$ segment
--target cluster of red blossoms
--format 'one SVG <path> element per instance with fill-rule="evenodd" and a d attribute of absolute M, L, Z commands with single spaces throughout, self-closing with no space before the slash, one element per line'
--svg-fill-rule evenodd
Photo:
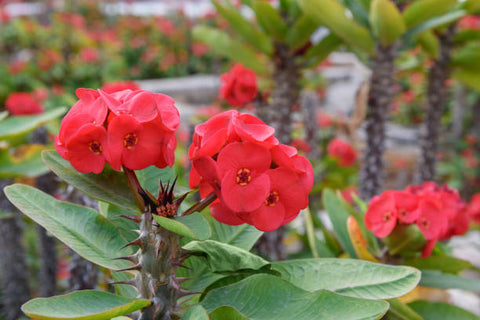
<path fill-rule="evenodd" d="M 353 147 L 348 143 L 338 138 L 333 138 L 329 143 L 327 147 L 327 153 L 330 157 L 338 160 L 338 166 L 343 168 L 352 166 L 356 163 L 357 157 L 357 153 Z"/>
<path fill-rule="evenodd" d="M 421 185 L 410 186 L 402 191 L 397 191 L 389 190 L 372 199 L 365 216 L 365 221 L 367 228 L 371 230 L 376 236 L 382 238 L 390 235 L 398 224 L 416 224 L 427 241 L 427 243 L 422 253 L 422 257 L 429 257 L 435 245 L 438 240 L 446 240 L 453 236 L 465 234 L 469 227 L 469 217 L 466 205 L 460 197 L 457 190 L 452 189 L 445 185 L 439 186 L 433 182 L 426 182 Z"/>
<path fill-rule="evenodd" d="M 240 64 L 236 64 L 228 73 L 222 74 L 221 79 L 220 98 L 226 100 L 231 105 L 235 107 L 240 107 L 254 100 L 257 95 L 258 91 L 256 76 L 254 72 Z"/>
<path fill-rule="evenodd" d="M 206 122 L 197 126 L 193 136 L 193 142 L 189 149 L 189 157 L 194 164 L 190 174 L 190 188 L 199 187 L 201 197 L 205 198 L 214 192 L 218 198 L 210 206 L 212 216 L 220 222 L 231 225 L 250 224 L 262 231 L 272 231 L 294 219 L 308 203 L 308 196 L 313 184 L 313 169 L 310 163 L 305 157 L 298 155 L 297 150 L 290 146 L 280 144 L 273 135 L 274 129 L 252 115 L 231 110 L 215 116 Z"/>
<path fill-rule="evenodd" d="M 77 89 L 76 94 L 80 100 L 74 105 L 62 121 L 59 134 L 55 140 L 55 146 L 60 155 L 71 163 L 76 170 L 85 173 L 100 173 L 103 169 L 106 161 L 113 169 L 119 170 L 124 166 L 133 170 L 140 170 L 152 165 L 162 168 L 173 165 L 176 145 L 175 131 L 179 125 L 180 121 L 179 113 L 174 104 L 174 100 L 166 95 L 152 93 L 140 90 L 125 90 L 112 93 L 107 93 L 101 90 L 83 89 Z"/>
<path fill-rule="evenodd" d="M 8 111 L 13 115 L 30 115 L 39 114 L 43 112 L 44 110 L 42 106 L 38 101 L 33 93 L 25 92 L 13 92 L 8 96 L 6 100 L 5 105 Z"/>

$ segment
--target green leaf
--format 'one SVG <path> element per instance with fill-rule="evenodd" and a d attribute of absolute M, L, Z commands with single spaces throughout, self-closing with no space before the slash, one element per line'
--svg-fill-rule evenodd
<path fill-rule="evenodd" d="M 251 45 L 257 50 L 267 55 L 271 55 L 273 52 L 273 47 L 269 38 L 266 34 L 257 29 L 252 22 L 245 19 L 237 8 L 233 7 L 228 8 L 222 5 L 216 0 L 212 0 L 212 2 L 215 7 L 220 15 L 224 17 L 235 32 L 245 41 Z"/>
<path fill-rule="evenodd" d="M 142 170 L 135 171 L 138 179 L 142 187 L 147 190 L 152 194 L 156 196 L 159 191 L 159 183 L 161 180 L 164 185 L 168 183 L 168 182 L 173 183 L 176 175 L 174 169 L 169 167 L 164 168 L 160 169 L 154 166 L 150 166 Z"/>
<path fill-rule="evenodd" d="M 324 259 L 310 259 L 285 261 L 272 263 L 272 269 L 276 271 L 280 272 L 282 278 L 303 289 L 309 291 L 316 291 L 322 289 L 333 291 L 343 295 L 360 298 L 377 299 L 385 299 L 394 298 L 405 294 L 414 289 L 420 279 L 420 272 L 412 267 L 394 266 L 386 265 L 359 260 L 326 258 Z"/>
<path fill-rule="evenodd" d="M 358 48 L 369 53 L 373 53 L 374 42 L 368 30 L 346 16 L 346 8 L 337 1 L 335 0 L 300 0 L 299 2 L 304 13 L 308 15 L 318 23 L 318 24 L 327 26 L 331 31 L 337 35 L 348 44 Z"/>
<path fill-rule="evenodd" d="M 173 218 L 168 218 L 154 215 L 154 219 L 158 222 L 160 226 L 174 233 L 193 239 L 199 240 L 203 240 L 208 239 L 211 235 L 211 231 L 210 227 L 208 223 L 205 219 L 200 213 L 196 212 L 196 213 L 189 215 L 185 216 L 181 216 Z"/>
<path fill-rule="evenodd" d="M 480 49 L 478 45 L 466 45 L 468 46 L 463 46 L 457 51 L 455 53 L 452 57 L 451 65 L 454 67 L 464 68 L 470 70 L 480 71 Z"/>
<path fill-rule="evenodd" d="M 246 67 L 251 69 L 260 74 L 265 74 L 267 71 L 266 65 L 258 55 L 251 49 L 237 40 L 232 39 L 230 35 L 223 31 L 204 26 L 198 26 L 193 29 L 193 36 L 195 40 L 205 43 L 209 46 L 212 52 L 226 57 L 237 62 L 241 63 Z"/>
<path fill-rule="evenodd" d="M 57 200 L 43 192 L 30 186 L 15 184 L 4 189 L 7 198 L 22 212 L 47 230 L 77 253 L 86 259 L 101 266 L 112 269 L 121 269 L 129 266 L 129 262 L 112 259 L 131 254 L 131 249 L 119 249 L 126 243 L 116 228 L 96 211 L 89 208 Z"/>
<path fill-rule="evenodd" d="M 41 152 L 45 149 L 45 145 L 41 145 L 31 144 L 32 145 L 27 145 L 17 148 L 14 154 L 10 154 L 9 149 L 1 150 L 0 148 L 0 178 L 30 177 L 36 177 L 48 172 L 49 170 L 42 161 L 41 156 Z"/>
<path fill-rule="evenodd" d="M 456 10 L 441 16 L 430 19 L 421 24 L 404 34 L 406 38 L 415 36 L 425 31 L 437 28 L 451 23 L 458 20 L 468 13 L 464 10 Z"/>
<path fill-rule="evenodd" d="M 115 289 L 115 293 L 123 297 L 130 298 L 135 298 L 138 296 L 138 292 L 135 287 L 132 286 L 128 284 L 116 284 L 114 285 Z M 124 281 L 129 281 L 133 279 L 134 275 L 130 272 L 112 272 L 111 276 L 112 276 L 113 281 L 117 282 Z"/>
<path fill-rule="evenodd" d="M 461 308 L 448 304 L 440 302 L 435 302 L 423 301 L 419 300 L 408 304 L 409 306 L 419 314 L 426 320 L 479 320 L 479 317 Z"/>
<path fill-rule="evenodd" d="M 480 292 L 480 279 L 468 278 L 450 274 L 446 274 L 439 271 L 422 270 L 422 275 L 420 283 L 421 286 L 444 289 L 459 289 L 477 292 Z"/>
<path fill-rule="evenodd" d="M 388 301 L 390 305 L 390 309 L 387 315 L 388 319 L 395 320 L 425 320 L 418 314 L 415 311 L 405 304 L 396 299 L 389 299 Z"/>
<path fill-rule="evenodd" d="M 128 186 L 127 181 L 123 173 L 106 168 L 99 174 L 87 174 L 81 173 L 74 169 L 68 161 L 64 159 L 55 151 L 43 151 L 42 156 L 43 160 L 48 167 L 58 176 L 67 183 L 78 189 L 87 195 L 93 198 L 125 208 L 133 214 L 140 214 L 139 210 Z"/>
<path fill-rule="evenodd" d="M 349 10 L 353 16 L 355 20 L 362 24 L 363 26 L 368 27 L 369 27 L 368 7 L 369 9 L 370 7 L 370 0 L 340 0 Z"/>
<path fill-rule="evenodd" d="M 59 108 L 53 109 L 46 112 L 38 115 L 28 116 L 12 116 L 7 118 L 1 122 L 0 131 L 0 140 L 10 140 L 19 138 L 19 136 L 24 135 L 32 131 L 38 127 L 60 116 L 66 112 L 66 107 L 61 107 Z"/>
<path fill-rule="evenodd" d="M 265 1 L 256 1 L 252 4 L 252 8 L 254 11 L 258 22 L 267 34 L 271 35 L 275 39 L 280 41 L 284 40 L 288 30 L 288 27 L 277 10 L 273 8 L 271 4 Z"/>
<path fill-rule="evenodd" d="M 311 67 L 315 66 L 324 60 L 335 50 L 339 47 L 342 43 L 341 39 L 337 36 L 333 34 L 330 34 L 324 38 L 318 43 L 306 51 L 305 58 L 307 61 L 306 66 Z"/>
<path fill-rule="evenodd" d="M 417 40 L 418 42 L 425 51 L 434 59 L 435 59 L 439 56 L 438 55 L 440 44 L 438 39 L 430 29 L 430 31 L 426 31 L 418 35 Z"/>
<path fill-rule="evenodd" d="M 99 213 L 103 216 L 110 222 L 114 225 L 127 242 L 133 241 L 134 239 L 138 237 L 138 233 L 134 231 L 139 228 L 138 224 L 128 219 L 121 217 L 121 215 L 131 215 L 130 211 L 118 206 L 101 201 L 99 203 Z"/>
<path fill-rule="evenodd" d="M 260 257 L 240 248 L 227 244 L 211 240 L 207 240 L 203 241 L 192 241 L 182 247 L 191 253 L 205 257 L 210 268 L 214 272 L 234 272 L 240 270 L 258 270 L 269 265 L 269 262 Z"/>
<path fill-rule="evenodd" d="M 427 258 L 419 258 L 408 259 L 403 262 L 404 265 L 408 265 L 419 269 L 426 270 L 436 270 L 441 271 L 447 273 L 457 273 L 463 270 L 471 268 L 472 264 L 468 261 L 449 256 L 431 256 Z"/>
<path fill-rule="evenodd" d="M 200 305 L 195 305 L 191 307 L 190 307 L 183 316 L 181 320 L 209 320 L 209 317 L 206 310 Z"/>
<path fill-rule="evenodd" d="M 411 29 L 430 19 L 435 17 L 440 16 L 448 12 L 451 7 L 456 3 L 456 0 L 418 0 L 409 5 L 404 11 L 403 15 L 405 23 L 408 29 Z"/>
<path fill-rule="evenodd" d="M 209 313 L 223 306 L 231 306 L 249 319 L 256 320 L 269 320 L 273 319 L 280 320 L 310 320 L 315 319 L 330 320 L 379 319 L 388 309 L 388 305 L 385 301 L 366 300 L 348 297 L 323 290 L 312 292 L 305 291 L 275 276 L 262 274 L 257 274 L 249 277 L 237 283 L 211 291 L 201 303 Z"/>
<path fill-rule="evenodd" d="M 455 79 L 471 88 L 478 92 L 480 92 L 480 74 L 478 71 L 465 68 L 456 68 L 452 76 Z"/>
<path fill-rule="evenodd" d="M 341 199 L 330 189 L 324 190 L 322 198 L 323 204 L 329 216 L 338 239 L 344 249 L 349 255 L 350 257 L 355 258 L 356 254 L 350 238 L 348 233 L 347 222 L 348 218 L 350 215 L 348 211 L 343 204 Z"/>
<path fill-rule="evenodd" d="M 66 295 L 56 296 L 48 298 L 37 298 L 29 301 L 22 306 L 22 311 L 30 317 L 39 319 L 52 320 L 57 319 L 98 320 L 109 319 L 136 311 L 150 305 L 150 301 L 142 299 L 130 299 L 122 297 L 109 293 L 92 290 L 83 290 L 81 291 L 76 291 Z"/>
<path fill-rule="evenodd" d="M 390 0 L 374 0 L 371 2 L 370 13 L 370 24 L 374 34 L 384 46 L 389 46 L 404 34 L 406 30 L 406 25 L 400 12 L 396 5 Z"/>
<path fill-rule="evenodd" d="M 216 309 L 211 313 L 209 314 L 210 318 L 210 320 L 226 320 L 224 319 L 233 320 L 250 320 L 241 314 L 234 308 L 226 306 L 222 306 L 222 307 Z"/>
<path fill-rule="evenodd" d="M 311 35 L 315 32 L 319 25 L 311 18 L 307 15 L 303 14 L 300 18 L 296 20 L 292 27 L 289 29 L 285 39 L 288 46 L 293 50 L 298 49 L 305 45 L 310 39 Z"/>

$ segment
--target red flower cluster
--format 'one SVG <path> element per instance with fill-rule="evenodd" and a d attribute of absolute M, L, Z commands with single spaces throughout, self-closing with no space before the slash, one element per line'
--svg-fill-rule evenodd
<path fill-rule="evenodd" d="M 470 218 L 475 222 L 479 224 L 480 224 L 480 193 L 477 193 L 471 197 L 470 201 L 467 206 L 467 211 Z"/>
<path fill-rule="evenodd" d="M 255 73 L 249 69 L 240 64 L 236 64 L 229 73 L 222 74 L 221 79 L 220 98 L 225 100 L 234 107 L 240 107 L 254 100 L 257 95 L 258 90 Z"/>
<path fill-rule="evenodd" d="M 44 110 L 41 104 L 35 99 L 34 94 L 27 92 L 12 92 L 7 98 L 5 104 L 8 111 L 13 115 L 32 115 L 42 113 Z"/>
<path fill-rule="evenodd" d="M 469 224 L 469 217 L 467 213 L 466 206 L 458 194 L 457 190 L 452 189 L 445 185 L 439 186 L 432 182 L 426 182 L 421 185 L 411 186 L 402 191 L 397 191 L 389 190 L 372 199 L 365 216 L 365 221 L 367 228 L 371 230 L 376 236 L 382 238 L 388 236 L 394 229 L 398 223 L 409 224 L 415 223 L 427 241 L 427 244 L 422 254 L 423 257 L 428 257 L 431 253 L 435 245 L 436 241 L 449 239 L 450 237 L 463 234 L 468 230 Z"/>
<path fill-rule="evenodd" d="M 133 170 L 140 170 L 152 165 L 162 168 L 173 165 L 176 145 L 175 131 L 179 125 L 180 119 L 178 111 L 174 105 L 173 99 L 165 95 L 152 93 L 140 90 L 126 90 L 109 94 L 101 90 L 96 91 L 91 89 L 77 89 L 76 94 L 80 99 L 72 108 L 62 121 L 59 134 L 55 140 L 55 146 L 60 155 L 71 163 L 74 168 L 83 173 L 99 173 L 103 170 L 105 162 L 109 163 L 113 169 L 120 170 L 124 166 Z"/>
<path fill-rule="evenodd" d="M 129 89 L 130 90 L 140 90 L 140 86 L 136 83 L 133 81 L 113 81 L 111 82 L 107 82 L 102 85 L 101 90 L 102 90 L 107 93 L 112 93 Z"/>
<path fill-rule="evenodd" d="M 338 165 L 341 167 L 349 167 L 354 165 L 357 159 L 357 153 L 353 147 L 348 143 L 338 138 L 333 138 L 329 143 L 327 147 L 327 152 L 330 157 L 338 159 Z"/>
<path fill-rule="evenodd" d="M 305 157 L 298 155 L 297 150 L 290 146 L 280 144 L 273 134 L 275 130 L 254 116 L 231 110 L 215 116 L 206 122 L 196 127 L 189 153 L 189 157 L 194 164 L 190 174 L 190 188 L 199 186 L 202 199 L 214 191 L 219 198 L 210 205 L 212 216 L 217 220 L 228 225 L 250 224 L 262 231 L 272 231 L 294 219 L 308 203 L 308 196 L 313 184 L 313 170 L 311 164 Z"/>

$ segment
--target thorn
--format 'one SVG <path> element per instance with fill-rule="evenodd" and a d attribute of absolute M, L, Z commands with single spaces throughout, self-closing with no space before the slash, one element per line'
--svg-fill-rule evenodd
<path fill-rule="evenodd" d="M 136 288 L 136 284 L 134 280 L 132 279 L 133 280 L 119 281 L 113 282 L 109 282 L 110 285 L 130 285 Z"/>
<path fill-rule="evenodd" d="M 136 264 L 138 265 L 135 265 L 131 267 L 126 268 L 117 270 L 114 270 L 119 272 L 122 271 L 140 271 L 142 269 L 142 265 L 140 264 Z"/>
<path fill-rule="evenodd" d="M 200 294 L 203 292 L 189 291 L 178 291 L 178 298 L 179 298 L 191 295 Z"/>
<path fill-rule="evenodd" d="M 128 243 L 122 247 L 121 246 L 120 250 L 125 248 L 129 246 L 133 246 L 134 245 L 139 247 L 142 248 L 142 240 L 139 238 L 136 239 Z"/>
<path fill-rule="evenodd" d="M 177 208 L 178 209 L 183 201 L 184 201 L 187 196 L 190 192 L 188 192 L 186 193 L 180 197 L 175 201 L 175 205 Z"/>
<path fill-rule="evenodd" d="M 141 221 L 141 216 L 137 215 L 119 215 L 119 216 L 135 222 L 138 223 L 142 222 Z"/>
<path fill-rule="evenodd" d="M 176 280 L 176 282 L 181 283 L 182 283 L 186 281 L 194 279 L 193 277 L 179 277 L 175 278 Z"/>
<path fill-rule="evenodd" d="M 182 267 L 189 270 L 193 270 L 191 268 L 184 265 L 180 262 L 172 261 L 172 264 L 173 266 Z"/>
<path fill-rule="evenodd" d="M 142 231 L 138 229 L 133 229 L 132 231 L 140 235 Z"/>
<path fill-rule="evenodd" d="M 164 248 L 165 244 L 165 242 L 161 241 L 157 243 L 156 250 L 156 256 L 158 257 L 160 255 L 160 251 Z"/>
<path fill-rule="evenodd" d="M 113 260 L 123 260 L 130 261 L 136 264 L 137 262 L 138 264 L 138 258 L 135 254 L 133 255 L 127 256 L 114 258 Z"/>

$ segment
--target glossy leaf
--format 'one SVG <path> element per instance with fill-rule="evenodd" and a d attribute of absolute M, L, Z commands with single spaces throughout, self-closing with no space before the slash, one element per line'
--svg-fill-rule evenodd
<path fill-rule="evenodd" d="M 386 265 L 359 260 L 343 259 L 307 259 L 276 262 L 272 262 L 272 270 L 280 272 L 282 278 L 303 289 L 309 291 L 315 291 L 323 289 L 354 297 L 373 299 L 385 299 L 394 298 L 405 294 L 415 288 L 419 281 L 420 277 L 420 272 L 412 267 L 394 266 Z"/>
<path fill-rule="evenodd" d="M 0 178 L 30 177 L 36 177 L 46 173 L 50 170 L 46 167 L 41 158 L 41 152 L 45 149 L 45 145 L 29 144 L 31 145 L 25 145 L 17 148 L 15 152 L 11 155 L 8 148 L 4 150 L 0 149 Z"/>
<path fill-rule="evenodd" d="M 405 304 L 396 299 L 389 299 L 388 301 L 390 305 L 390 308 L 387 314 L 388 319 L 395 320 L 426 320 L 423 318 L 417 313 L 415 311 Z"/>
<path fill-rule="evenodd" d="M 396 5 L 390 0 L 373 0 L 371 3 L 369 19 L 374 34 L 384 46 L 389 46 L 403 35 L 406 30 L 406 25 L 400 12 Z"/>
<path fill-rule="evenodd" d="M 209 320 L 209 317 L 205 309 L 200 305 L 195 305 L 191 307 L 190 307 L 185 313 L 182 318 L 182 320 Z"/>
<path fill-rule="evenodd" d="M 203 240 L 208 239 L 211 235 L 211 231 L 210 227 L 208 223 L 205 219 L 200 213 L 196 212 L 196 213 L 189 215 L 185 216 L 181 216 L 173 218 L 168 218 L 155 215 L 154 216 L 155 221 L 157 221 L 159 225 L 168 230 L 172 232 L 192 239 L 199 240 Z"/>
<path fill-rule="evenodd" d="M 230 35 L 223 31 L 204 26 L 196 26 L 193 31 L 193 36 L 196 40 L 204 43 L 208 45 L 213 53 L 221 55 L 238 62 L 260 74 L 266 73 L 267 69 L 265 65 L 253 50 L 237 40 L 232 39 Z"/>
<path fill-rule="evenodd" d="M 310 38 L 314 32 L 318 28 L 318 24 L 311 18 L 307 15 L 303 14 L 300 18 L 296 20 L 294 24 L 289 29 L 285 39 L 287 44 L 291 49 L 295 50 L 300 48 L 306 44 L 310 39 Z"/>
<path fill-rule="evenodd" d="M 107 320 L 112 318 L 130 313 L 150 305 L 150 301 L 142 299 L 130 299 L 122 297 L 109 293 L 92 290 L 84 290 L 80 291 L 76 291 L 66 295 L 56 296 L 48 298 L 37 298 L 29 301 L 22 306 L 22 311 L 29 316 L 33 318 L 49 320 L 59 319 L 96 320 Z"/>
<path fill-rule="evenodd" d="M 306 51 L 305 58 L 307 61 L 306 65 L 309 67 L 313 67 L 320 63 L 324 60 L 335 50 L 342 44 L 342 40 L 337 36 L 333 34 L 330 34 L 324 38 L 318 43 Z"/>
<path fill-rule="evenodd" d="M 182 248 L 194 254 L 204 256 L 210 268 L 214 272 L 234 272 L 240 270 L 258 270 L 269 265 L 269 262 L 260 257 L 240 248 L 227 244 L 211 240 L 207 240 L 203 241 L 191 241 Z"/>
<path fill-rule="evenodd" d="M 468 278 L 450 274 L 443 273 L 439 271 L 422 270 L 422 275 L 420 285 L 427 287 L 437 288 L 444 289 L 459 289 L 477 292 L 480 292 L 480 279 Z"/>
<path fill-rule="evenodd" d="M 320 25 L 324 25 L 348 44 L 370 53 L 373 52 L 374 42 L 368 30 L 346 16 L 346 8 L 337 1 L 335 0 L 300 0 L 299 2 L 304 13 L 308 15 Z"/>
<path fill-rule="evenodd" d="M 351 257 L 355 258 L 356 254 L 352 243 L 348 233 L 347 222 L 348 218 L 350 215 L 348 211 L 343 204 L 340 198 L 330 189 L 324 190 L 322 198 L 323 204 L 328 214 L 333 225 L 333 227 L 338 237 L 338 239 L 344 249 L 349 255 Z"/>
<path fill-rule="evenodd" d="M 212 0 L 212 2 L 215 7 L 220 15 L 224 17 L 228 22 L 232 29 L 245 41 L 251 45 L 257 50 L 267 55 L 271 55 L 273 52 L 273 47 L 269 38 L 266 34 L 257 29 L 253 23 L 244 18 L 238 9 L 232 6 L 228 7 L 221 5 L 219 1 L 215 0 Z"/>
<path fill-rule="evenodd" d="M 4 188 L 7 197 L 17 208 L 60 240 L 81 256 L 90 261 L 104 267 L 112 269 L 120 269 L 130 266 L 126 261 L 116 260 L 112 259 L 131 254 L 131 249 L 127 248 L 119 250 L 126 242 L 115 227 L 103 217 L 94 210 L 89 208 L 57 200 L 43 192 L 32 187 L 20 184 L 15 184 Z"/>
<path fill-rule="evenodd" d="M 287 26 L 280 14 L 271 4 L 265 1 L 256 1 L 252 4 L 252 8 L 254 11 L 258 22 L 267 33 L 277 40 L 282 41 L 284 40 L 288 30 Z"/>
<path fill-rule="evenodd" d="M 257 274 L 249 277 L 237 283 L 211 291 L 201 303 L 209 313 L 223 306 L 232 306 L 248 319 L 257 320 L 289 320 L 293 319 L 300 320 L 310 320 L 314 319 L 331 320 L 379 319 L 388 309 L 388 304 L 383 301 L 367 300 L 343 296 L 324 290 L 313 292 L 305 291 L 275 276 L 262 274 Z"/>
<path fill-rule="evenodd" d="M 468 261 L 460 259 L 450 256 L 431 256 L 427 258 L 417 258 L 409 259 L 405 260 L 403 264 L 411 266 L 419 269 L 426 270 L 436 270 L 441 271 L 447 273 L 457 273 L 463 270 L 471 268 L 472 264 Z"/>
<path fill-rule="evenodd" d="M 420 301 L 414 301 L 408 305 L 419 314 L 426 320 L 480 320 L 480 317 L 477 316 L 461 308 L 448 304 L 440 302 Z"/>
<path fill-rule="evenodd" d="M 420 0 L 412 3 L 404 10 L 403 15 L 405 23 L 408 29 L 411 29 L 430 19 L 435 17 L 440 16 L 448 12 L 451 7 L 456 3 L 456 0 Z"/>
<path fill-rule="evenodd" d="M 5 119 L 1 122 L 0 129 L 0 140 L 6 140 L 15 139 L 32 131 L 38 127 L 60 116 L 65 113 L 67 109 L 63 107 L 47 111 L 44 113 L 38 115 L 26 116 L 12 116 Z"/>
<path fill-rule="evenodd" d="M 233 320 L 249 320 L 249 319 L 245 317 L 235 309 L 236 308 L 226 306 L 222 306 L 222 307 L 216 309 L 211 313 L 209 314 L 210 318 L 210 320 L 226 320 L 224 319 Z"/>
<path fill-rule="evenodd" d="M 456 68 L 452 76 L 455 79 L 478 92 L 480 92 L 480 74 L 478 71 L 474 70 L 470 70 L 467 68 Z"/>
<path fill-rule="evenodd" d="M 432 18 L 419 25 L 406 33 L 404 37 L 413 37 L 425 31 L 430 30 L 444 26 L 445 26 L 458 20 L 467 14 L 467 11 L 463 10 L 457 10 L 450 12 L 441 16 Z"/>
<path fill-rule="evenodd" d="M 471 45 L 467 46 L 464 46 L 457 51 L 453 55 L 451 63 L 453 67 L 458 67 L 467 69 L 472 70 L 480 71 L 480 48 L 476 45 Z"/>
<path fill-rule="evenodd" d="M 431 58 L 436 59 L 438 56 L 440 44 L 438 39 L 434 34 L 432 31 L 426 31 L 418 35 L 417 40 L 418 42 L 425 51 L 429 54 Z"/>
<path fill-rule="evenodd" d="M 56 175 L 69 184 L 78 189 L 90 197 L 125 208 L 133 214 L 140 214 L 139 210 L 128 186 L 127 181 L 123 173 L 107 168 L 100 174 L 87 174 L 81 173 L 74 169 L 68 161 L 64 159 L 55 151 L 43 151 L 42 158 L 45 163 Z"/>

